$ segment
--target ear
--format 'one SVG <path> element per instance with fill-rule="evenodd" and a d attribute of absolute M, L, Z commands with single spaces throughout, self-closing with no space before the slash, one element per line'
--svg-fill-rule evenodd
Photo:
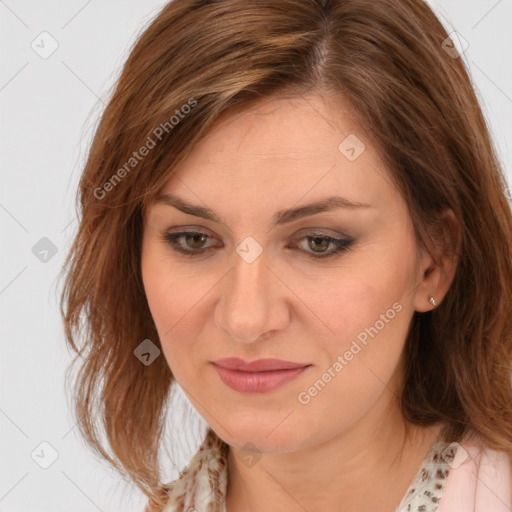
<path fill-rule="evenodd" d="M 418 278 L 419 285 L 416 290 L 415 301 L 415 311 L 424 312 L 434 309 L 433 304 L 428 299 L 433 296 L 438 307 L 448 291 L 454 278 L 460 256 L 461 236 L 460 226 L 453 211 L 449 208 L 440 213 L 438 228 L 433 231 L 429 231 L 430 236 L 429 251 L 421 247 L 419 259 Z"/>

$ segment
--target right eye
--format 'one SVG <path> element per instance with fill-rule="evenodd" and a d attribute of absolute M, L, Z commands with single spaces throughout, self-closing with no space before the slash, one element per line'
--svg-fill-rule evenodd
<path fill-rule="evenodd" d="M 209 239 L 212 239 L 205 233 L 194 231 L 183 231 L 185 232 L 171 233 L 164 233 L 163 237 L 171 247 L 175 251 L 192 257 L 201 255 L 212 246 L 204 247 L 204 243 Z"/>

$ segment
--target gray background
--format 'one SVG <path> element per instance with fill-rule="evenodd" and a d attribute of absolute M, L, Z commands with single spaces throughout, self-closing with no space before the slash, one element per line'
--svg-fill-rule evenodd
<path fill-rule="evenodd" d="M 0 511 L 142 511 L 146 501 L 141 493 L 129 487 L 105 464 L 93 457 L 76 434 L 64 385 L 64 373 L 72 355 L 66 350 L 58 307 L 59 288 L 56 279 L 77 226 L 74 210 L 75 190 L 93 129 L 129 49 L 139 32 L 164 4 L 164 0 L 134 1 L 106 0 L 72 1 L 0 0 L 1 56 L 0 76 L 1 184 L 0 190 L 1 262 L 0 288 L 1 334 L 0 377 Z M 512 1 L 449 0 L 431 3 L 449 30 L 457 30 L 470 45 L 462 57 L 467 62 L 507 174 L 508 183 L 512 183 L 512 157 L 510 144 L 512 128 L 512 81 L 510 20 L 512 16 Z M 187 424 L 190 441 L 177 455 L 176 465 L 165 463 L 168 479 L 175 478 L 178 470 L 196 450 L 204 426 L 178 388 L 177 408 L 190 414 Z M 45 60 L 31 47 L 32 42 L 45 52 L 50 48 L 50 39 L 40 42 L 45 30 L 58 42 L 58 49 Z M 58 457 L 46 470 L 40 465 L 51 464 L 53 452 Z M 41 260 L 45 249 L 49 250 L 45 262 Z"/>

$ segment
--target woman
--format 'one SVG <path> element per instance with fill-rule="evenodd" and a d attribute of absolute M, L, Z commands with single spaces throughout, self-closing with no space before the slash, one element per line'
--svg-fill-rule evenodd
<path fill-rule="evenodd" d="M 98 127 L 80 183 L 81 224 L 68 258 L 62 310 L 68 342 L 82 359 L 75 388 L 76 412 L 82 434 L 89 444 L 148 495 L 147 511 L 343 510 L 348 511 L 503 511 L 511 509 L 512 403 L 512 219 L 506 183 L 475 94 L 456 46 L 425 2 L 417 0 L 269 0 L 260 2 L 173 0 L 160 13 L 136 42 Z M 166 400 L 175 381 L 209 426 L 203 445 L 174 483 L 161 483 L 158 456 L 167 413 Z M 81 348 L 76 342 L 81 328 L 86 332 Z M 102 426 L 111 454 L 101 442 Z"/>

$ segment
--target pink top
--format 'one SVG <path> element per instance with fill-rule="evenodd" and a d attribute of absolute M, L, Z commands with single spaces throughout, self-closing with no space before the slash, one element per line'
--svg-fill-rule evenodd
<path fill-rule="evenodd" d="M 503 452 L 498 452 L 484 446 L 473 437 L 461 443 L 458 447 L 445 483 L 441 500 L 436 512 L 512 512 L 512 470 L 510 458 Z"/>

